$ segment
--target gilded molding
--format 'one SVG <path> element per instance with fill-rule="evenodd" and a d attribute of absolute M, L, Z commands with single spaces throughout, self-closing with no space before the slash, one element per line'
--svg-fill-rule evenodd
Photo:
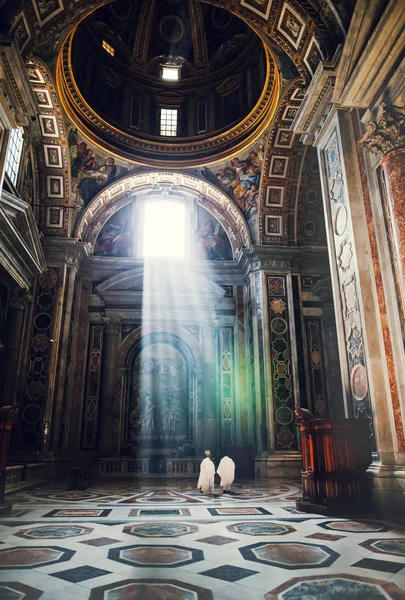
<path fill-rule="evenodd" d="M 379 107 L 376 120 L 368 124 L 368 131 L 360 138 L 359 142 L 363 148 L 377 155 L 381 158 L 393 151 L 405 148 L 405 108 L 381 104 Z"/>

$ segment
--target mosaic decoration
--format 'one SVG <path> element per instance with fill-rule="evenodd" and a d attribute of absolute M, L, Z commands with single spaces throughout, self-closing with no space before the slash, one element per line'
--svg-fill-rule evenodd
<path fill-rule="evenodd" d="M 271 354 L 273 397 L 275 416 L 275 445 L 277 450 L 291 450 L 297 448 L 296 430 L 293 421 L 294 398 L 291 357 L 291 342 L 289 332 L 289 317 L 287 291 L 287 280 L 285 276 L 267 277 L 270 333 L 270 350 Z"/>
<path fill-rule="evenodd" d="M 233 361 L 233 347 L 234 343 L 233 336 L 233 328 L 225 327 L 219 327 L 219 356 L 220 360 L 219 373 L 219 394 L 221 410 L 221 446 L 232 446 L 234 443 L 234 384 Z"/>
<path fill-rule="evenodd" d="M 232 248 L 227 235 L 223 227 L 212 215 L 212 214 L 199 205 L 197 208 L 197 245 L 198 257 L 207 260 L 217 261 L 232 260 L 233 257 Z"/>
<path fill-rule="evenodd" d="M 334 236 L 337 272 L 339 280 L 343 312 L 343 317 L 346 343 L 353 411 L 355 418 L 367 418 L 370 423 L 370 432 L 372 432 L 372 414 L 368 389 L 367 369 L 363 338 L 362 326 L 358 298 L 358 286 L 356 278 L 354 261 L 342 256 L 342 236 L 345 235 L 345 245 L 351 252 L 353 236 L 348 212 L 346 193 L 341 160 L 341 152 L 336 131 L 334 131 L 324 152 L 326 163 L 332 222 L 334 226 Z"/>
<path fill-rule="evenodd" d="M 101 362 L 103 351 L 104 327 L 98 324 L 93 324 L 90 326 L 89 339 L 89 355 L 87 371 L 87 376 L 86 393 L 84 403 L 83 436 L 83 448 L 88 449 L 92 449 L 96 448 L 97 436 L 98 414 L 101 390 Z"/>
<path fill-rule="evenodd" d="M 341 531 L 347 533 L 374 533 L 387 531 L 390 529 L 382 524 L 363 521 L 349 521 L 327 521 L 319 524 L 318 526 L 328 530 Z"/>
<path fill-rule="evenodd" d="M 318 417 L 328 417 L 324 365 L 325 365 L 324 358 L 322 334 L 321 322 L 321 318 L 305 318 L 305 325 L 308 348 L 308 352 L 310 372 L 310 382 L 311 390 L 312 410 L 313 414 Z"/>
<path fill-rule="evenodd" d="M 69 131 L 68 140 L 71 169 L 72 187 L 72 191 L 77 197 L 77 202 L 82 205 L 86 205 L 107 186 L 117 179 L 124 177 L 129 174 L 129 169 L 117 164 L 115 159 L 111 156 L 107 156 L 99 151 L 94 149 L 85 141 L 80 136 L 76 129 L 72 128 Z"/>
<path fill-rule="evenodd" d="M 159 600 L 166 598 L 172 600 L 213 600 L 212 592 L 194 585 L 175 580 L 165 579 L 130 579 L 115 582 L 101 587 L 93 588 L 90 594 L 89 600 L 104 600 L 111 597 L 115 600 L 126 600 L 129 598 L 132 600 Z"/>
<path fill-rule="evenodd" d="M 137 545 L 133 546 L 128 546 L 109 550 L 108 559 L 132 566 L 139 567 L 158 567 L 173 568 L 190 564 L 204 560 L 204 556 L 203 551 L 191 548 L 187 548 L 182 546 L 144 545 Z"/>
<path fill-rule="evenodd" d="M 37 450 L 42 450 L 42 444 L 46 445 L 49 440 L 49 426 L 48 417 L 45 413 L 48 395 L 53 387 L 50 380 L 49 365 L 52 347 L 51 340 L 53 335 L 55 312 L 55 307 L 58 288 L 58 269 L 49 269 L 39 276 L 36 290 L 32 330 L 30 335 L 28 372 L 27 373 L 24 394 L 21 404 L 21 426 L 20 439 L 22 448 Z"/>
<path fill-rule="evenodd" d="M 303 577 L 291 579 L 269 592 L 265 596 L 265 600 L 334 600 L 338 598 L 354 600 L 385 600 L 389 599 L 394 600 L 402 600 L 404 594 L 396 585 L 379 580 L 344 574 L 337 574 L 335 575 L 326 575 L 314 577 Z"/>
<path fill-rule="evenodd" d="M 66 145 L 66 130 L 63 115 L 52 76 L 46 66 L 39 59 L 31 59 L 26 63 L 28 76 L 35 96 L 38 102 L 40 130 L 42 137 L 43 152 L 39 154 L 40 162 L 38 171 L 41 175 L 39 182 L 39 197 L 44 198 L 41 202 L 39 223 L 41 230 L 45 235 L 63 237 L 70 234 L 72 225 L 72 212 L 69 199 L 69 178 L 65 176 L 68 171 L 68 157 Z M 32 0 L 40 26 L 65 9 L 60 0 L 51 0 L 45 3 L 41 0 Z"/>
<path fill-rule="evenodd" d="M 269 522 L 252 522 L 240 523 L 232 525 L 228 525 L 227 529 L 232 532 L 255 536 L 284 535 L 297 531 L 292 526 Z"/>
<path fill-rule="evenodd" d="M 55 546 L 23 546 L 19 547 L 14 547 L 10 549 L 0 550 L 0 569 L 31 569 L 50 565 L 70 560 L 74 555 L 75 551 L 69 550 Z"/>
<path fill-rule="evenodd" d="M 132 226 L 132 202 L 115 213 L 114 213 L 102 228 L 97 238 L 95 245 L 93 254 L 96 256 L 125 257 L 131 256 L 134 242 L 134 234 Z"/>
<path fill-rule="evenodd" d="M 192 525 L 173 522 L 166 523 L 164 522 L 154 522 L 152 523 L 142 523 L 134 525 L 129 525 L 124 527 L 123 532 L 128 534 L 146 538 L 153 537 L 178 537 L 191 534 L 198 531 L 198 527 Z"/>
<path fill-rule="evenodd" d="M 251 409 L 250 415 L 251 431 L 251 436 L 249 440 L 252 446 L 253 453 L 257 452 L 256 415 L 256 392 L 255 369 L 254 336 L 253 338 L 253 311 L 251 287 L 250 284 L 246 286 L 247 294 L 247 299 L 246 318 L 248 355 L 247 364 L 247 375 L 249 400 L 248 405 Z"/>
<path fill-rule="evenodd" d="M 361 543 L 360 546 L 364 547 L 376 553 L 389 554 L 398 556 L 405 557 L 405 538 L 386 538 L 384 539 L 369 539 L 366 541 Z"/>
<path fill-rule="evenodd" d="M 206 167 L 201 170 L 201 175 L 209 181 L 220 187 L 225 193 L 233 199 L 244 215 L 248 223 L 252 237 L 253 243 L 257 243 L 258 213 L 258 196 L 261 179 L 263 160 L 263 142 L 257 143 L 244 158 L 235 157 L 228 163 L 219 163 L 216 174 L 211 168 Z"/>
<path fill-rule="evenodd" d="M 30 539 L 61 539 L 75 537 L 84 535 L 88 535 L 93 532 L 92 528 L 82 526 L 58 525 L 53 525 L 49 526 L 43 526 L 23 529 L 14 534 L 19 537 Z"/>
<path fill-rule="evenodd" d="M 233 516 L 240 515 L 238 516 L 257 515 L 271 515 L 272 513 L 265 509 L 260 507 L 250 507 L 240 508 L 234 507 L 236 508 L 217 508 L 219 509 L 211 508 L 207 508 L 211 515 L 216 516 L 227 516 L 225 515 Z"/>
<path fill-rule="evenodd" d="M 324 545 L 314 545 L 302 542 L 272 542 L 268 543 L 260 542 L 259 543 L 241 548 L 239 550 L 245 560 L 261 563 L 290 570 L 327 567 L 334 563 L 340 555 Z"/>
<path fill-rule="evenodd" d="M 17 582 L 11 581 L 5 581 L 0 583 L 0 597 L 4 600 L 38 600 L 42 596 L 43 592 L 37 589 Z"/>

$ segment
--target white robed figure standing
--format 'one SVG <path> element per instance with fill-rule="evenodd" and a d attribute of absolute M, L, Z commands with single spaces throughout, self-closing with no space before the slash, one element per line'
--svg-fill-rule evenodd
<path fill-rule="evenodd" d="M 220 484 L 223 489 L 224 493 L 229 493 L 232 482 L 233 483 L 235 475 L 235 464 L 233 460 L 228 456 L 224 456 L 221 460 L 217 470 L 218 475 L 220 476 L 221 480 Z"/>
<path fill-rule="evenodd" d="M 197 489 L 199 489 L 201 493 L 210 494 L 214 493 L 214 486 L 215 466 L 210 457 L 210 454 L 200 463 L 200 474 L 197 485 Z"/>

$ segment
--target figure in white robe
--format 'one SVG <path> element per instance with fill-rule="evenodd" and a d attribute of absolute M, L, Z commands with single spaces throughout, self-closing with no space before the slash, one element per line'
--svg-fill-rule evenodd
<path fill-rule="evenodd" d="M 199 489 L 201 493 L 210 494 L 214 493 L 214 487 L 215 465 L 208 455 L 200 464 L 200 474 L 199 479 L 197 485 L 197 489 Z"/>
<path fill-rule="evenodd" d="M 219 465 L 217 471 L 221 479 L 220 485 L 225 493 L 229 493 L 232 482 L 233 483 L 235 475 L 235 464 L 233 460 L 228 456 L 224 456 L 221 460 Z"/>

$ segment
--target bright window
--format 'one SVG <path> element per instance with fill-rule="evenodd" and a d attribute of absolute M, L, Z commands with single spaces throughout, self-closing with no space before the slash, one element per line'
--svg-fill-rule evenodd
<path fill-rule="evenodd" d="M 143 241 L 142 256 L 146 258 L 184 258 L 186 247 L 186 212 L 184 203 L 168 200 L 151 200 L 146 203 L 144 208 Z"/>
<path fill-rule="evenodd" d="M 160 135 L 165 136 L 176 136 L 177 132 L 178 110 L 176 109 L 171 109 L 161 108 L 160 129 Z"/>
<path fill-rule="evenodd" d="M 102 48 L 112 56 L 116 55 L 115 54 L 115 50 L 114 47 L 109 44 L 106 40 L 102 40 Z"/>
<path fill-rule="evenodd" d="M 6 158 L 6 163 L 5 168 L 6 172 L 10 179 L 13 185 L 15 185 L 17 181 L 18 172 L 21 158 L 23 142 L 23 131 L 21 127 L 12 130 L 11 131 L 8 148 Z"/>
<path fill-rule="evenodd" d="M 162 79 L 169 80 L 179 80 L 179 76 L 180 70 L 178 67 L 162 67 Z"/>

